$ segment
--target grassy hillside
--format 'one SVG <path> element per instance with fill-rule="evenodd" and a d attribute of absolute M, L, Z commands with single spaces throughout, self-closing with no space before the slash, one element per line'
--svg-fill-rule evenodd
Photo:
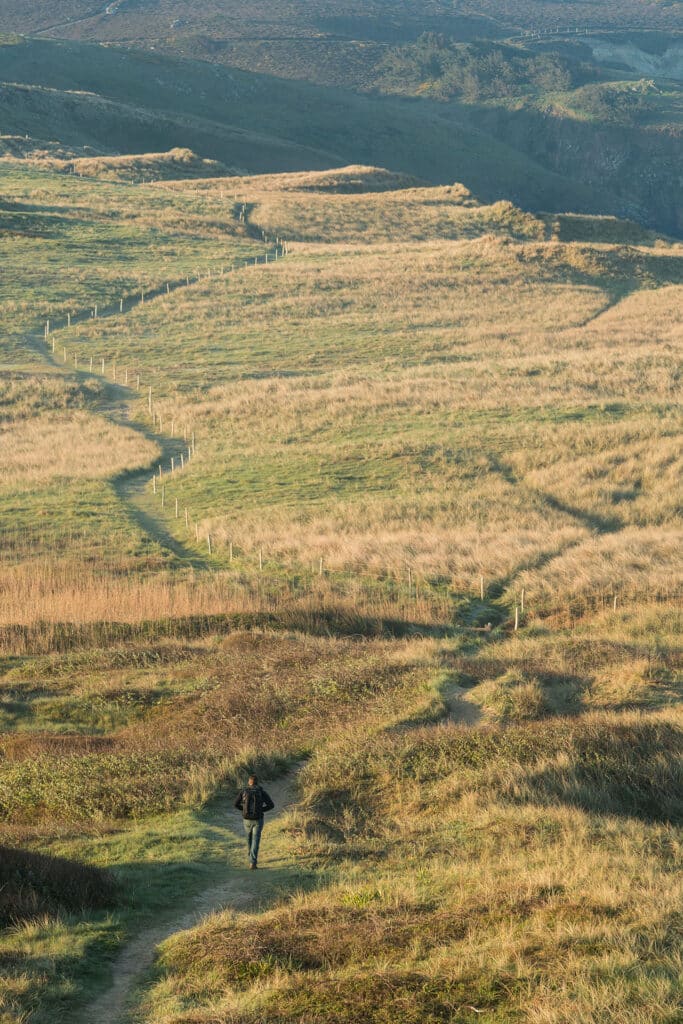
<path fill-rule="evenodd" d="M 363 83 L 373 96 L 336 88 L 332 89 L 210 64 L 120 48 L 4 37 L 1 54 L 0 129 L 7 140 L 0 148 L 16 156 L 23 150 L 64 158 L 189 148 L 201 159 L 216 160 L 235 171 L 264 173 L 329 168 L 345 163 L 378 165 L 439 184 L 460 181 L 484 201 L 506 198 L 528 209 L 575 211 L 626 216 L 669 233 L 680 233 L 682 220 L 676 174 L 680 161 L 681 83 L 605 69 L 586 43 L 566 42 L 546 51 L 542 44 L 454 43 L 446 37 L 427 35 L 384 56 Z"/>
<path fill-rule="evenodd" d="M 348 163 L 376 164 L 438 183 L 464 182 L 476 195 L 488 201 L 503 197 L 528 208 L 626 214 L 669 231 L 676 231 L 679 215 L 676 194 L 667 184 L 676 165 L 677 139 L 656 129 L 651 139 L 635 129 L 629 152 L 639 166 L 653 144 L 661 149 L 658 170 L 662 187 L 653 192 L 641 175 L 624 175 L 628 154 L 615 156 L 616 141 L 594 126 L 575 127 L 561 111 L 544 128 L 558 139 L 543 152 L 533 111 L 501 112 L 500 107 L 474 109 L 469 105 L 416 103 L 395 98 L 373 98 L 221 68 L 133 51 L 33 40 L 2 45 L 1 131 L 6 135 L 48 140 L 83 155 L 125 153 L 188 147 L 201 157 L 253 172 L 317 169 Z M 584 133 L 580 145 L 597 147 L 594 174 L 567 156 L 572 135 Z"/>
<path fill-rule="evenodd" d="M 0 426 L 2 536 L 0 549 L 0 843 L 13 857 L 0 951 L 6 966 L 0 1013 L 6 1024 L 126 1020 L 142 1022 L 374 1021 L 674 1022 L 679 1008 L 680 745 L 681 431 L 678 411 L 683 251 L 678 243 L 608 217 L 533 215 L 508 202 L 485 203 L 463 185 L 429 186 L 408 175 L 361 165 L 276 175 L 166 180 L 109 180 L 111 171 L 169 164 L 158 156 L 105 159 L 83 178 L 35 156 L 0 161 L 0 253 L 15 270 L 2 279 Z M 249 767 L 272 779 L 289 770 L 297 806 L 265 832 L 263 872 L 244 872 L 242 844 L 229 828 L 231 791 Z M 146 954 L 175 931 L 153 966 Z M 24 881 L 38 863 L 46 884 Z"/>

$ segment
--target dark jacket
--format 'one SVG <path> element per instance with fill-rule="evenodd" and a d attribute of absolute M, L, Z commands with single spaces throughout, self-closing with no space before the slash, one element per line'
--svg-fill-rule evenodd
<path fill-rule="evenodd" d="M 250 792 L 258 791 L 261 796 L 261 802 L 262 812 L 259 818 L 263 818 L 263 813 L 271 810 L 275 807 L 272 799 L 260 785 L 251 787 L 247 786 L 239 793 L 235 801 L 234 805 L 239 811 L 244 811 L 245 802 Z"/>

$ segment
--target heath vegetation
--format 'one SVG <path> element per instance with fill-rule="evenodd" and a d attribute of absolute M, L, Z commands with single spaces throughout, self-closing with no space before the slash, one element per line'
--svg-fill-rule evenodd
<path fill-rule="evenodd" d="M 135 183 L 156 156 L 91 166 L 92 179 L 13 158 L 1 164 L 0 247 L 21 271 L 3 279 L 0 405 L 0 512 L 0 901 L 3 1024 L 88 1019 L 89 1000 L 107 988 L 116 951 L 152 924 L 171 923 L 200 894 L 240 877 L 237 841 L 227 824 L 227 797 L 249 767 L 269 778 L 296 771 L 297 802 L 273 837 L 276 861 L 246 902 L 170 939 L 125 1011 L 140 1024 L 325 1020 L 403 1024 L 452 1020 L 674 1024 L 680 1007 L 681 580 L 679 380 L 683 254 L 679 243 L 607 219 L 532 215 L 507 202 L 481 203 L 464 186 L 422 187 L 417 179 L 355 165 L 331 172 Z"/>

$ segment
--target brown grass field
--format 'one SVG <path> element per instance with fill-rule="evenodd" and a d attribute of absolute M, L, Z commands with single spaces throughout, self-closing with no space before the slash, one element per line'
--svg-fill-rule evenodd
<path fill-rule="evenodd" d="M 186 920 L 193 899 L 221 883 L 244 886 L 227 800 L 246 768 L 294 779 L 297 799 L 270 841 L 268 867 L 251 903 L 227 906 L 162 944 L 154 965 L 131 981 L 125 1020 L 139 1024 L 434 1024 L 445 1021 L 546 1024 L 673 1024 L 680 1019 L 681 683 L 680 366 L 683 252 L 679 243 L 597 218 L 573 218 L 568 242 L 558 215 L 532 216 L 504 202 L 483 206 L 461 186 L 433 189 L 385 171 L 354 167 L 316 174 L 135 183 L 148 153 L 113 181 L 107 166 L 84 179 L 13 157 L 1 163 L 0 256 L 14 258 L 15 273 L 0 282 L 5 323 L 0 388 L 0 849 L 14 851 L 3 863 L 1 1024 L 92 1023 L 88 1009 L 116 975 L 115 953 L 158 921 Z"/>

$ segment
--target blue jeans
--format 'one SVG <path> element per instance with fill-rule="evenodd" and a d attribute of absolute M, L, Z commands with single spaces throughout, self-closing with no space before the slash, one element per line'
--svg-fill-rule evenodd
<path fill-rule="evenodd" d="M 255 865 L 257 861 L 261 835 L 265 818 L 261 817 L 260 819 L 256 820 L 243 819 L 247 841 L 250 863 Z"/>

